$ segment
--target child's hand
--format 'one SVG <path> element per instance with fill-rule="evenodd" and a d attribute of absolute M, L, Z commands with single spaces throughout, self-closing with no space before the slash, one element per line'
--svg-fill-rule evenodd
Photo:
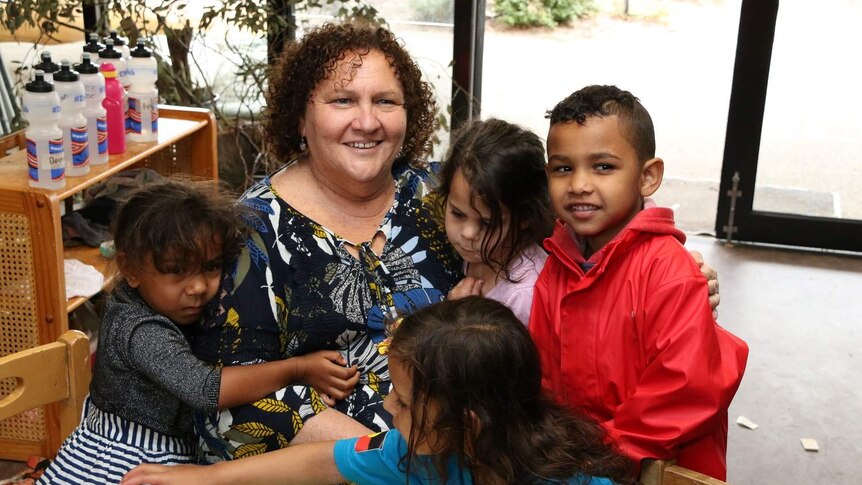
<path fill-rule="evenodd" d="M 346 367 L 346 362 L 340 352 L 327 350 L 296 357 L 297 373 L 298 381 L 316 389 L 327 405 L 333 405 L 335 400 L 345 399 L 352 392 L 359 380 L 360 375 L 357 366 Z"/>
<path fill-rule="evenodd" d="M 178 465 L 170 466 L 150 464 L 140 465 L 133 469 L 125 475 L 119 485 L 138 485 L 142 484 L 157 485 L 184 484 L 209 483 L 214 483 L 206 478 L 210 467 L 191 465 Z"/>
<path fill-rule="evenodd" d="M 713 312 L 713 315 L 716 319 L 718 314 L 717 309 L 720 302 L 719 283 L 717 278 L 718 276 L 716 270 L 704 262 L 702 254 L 697 251 L 690 251 L 690 253 L 703 274 L 706 278 L 708 283 L 708 299 Z"/>
<path fill-rule="evenodd" d="M 481 289 L 484 283 L 484 281 L 480 279 L 468 276 L 462 279 L 448 294 L 447 299 L 453 300 L 463 298 L 469 296 L 481 296 Z"/>

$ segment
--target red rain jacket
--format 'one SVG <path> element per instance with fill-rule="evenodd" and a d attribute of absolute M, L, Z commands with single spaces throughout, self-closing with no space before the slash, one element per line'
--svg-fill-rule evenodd
<path fill-rule="evenodd" d="M 624 454 L 638 461 L 644 458 L 677 459 L 677 464 L 723 480 L 726 475 L 727 409 L 742 378 L 748 354 L 747 344 L 715 323 L 708 303 L 706 279 L 682 245 L 686 236 L 674 227 L 672 209 L 648 208 L 643 210 L 610 242 L 589 260 L 597 264 L 586 275 L 579 264 L 584 261 L 580 247 L 566 227 L 559 223 L 544 245 L 550 254 L 536 285 L 529 327 L 541 356 L 544 386 L 566 405 L 584 412 L 601 423 Z"/>

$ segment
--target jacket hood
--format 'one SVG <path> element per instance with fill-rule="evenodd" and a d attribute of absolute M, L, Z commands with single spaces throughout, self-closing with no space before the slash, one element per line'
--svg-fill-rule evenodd
<path fill-rule="evenodd" d="M 682 231 L 675 227 L 674 222 L 673 209 L 661 207 L 649 207 L 642 210 L 608 243 L 590 257 L 590 261 L 606 260 L 614 252 L 619 248 L 627 248 L 640 234 L 671 235 L 683 245 L 687 237 Z M 583 256 L 585 245 L 585 241 L 568 226 L 558 220 L 551 237 L 544 240 L 544 247 L 566 264 L 577 266 L 586 260 Z"/>

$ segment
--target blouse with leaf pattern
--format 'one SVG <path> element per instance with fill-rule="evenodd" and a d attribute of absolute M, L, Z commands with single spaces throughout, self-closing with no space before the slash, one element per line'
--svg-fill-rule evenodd
<path fill-rule="evenodd" d="M 390 416 L 382 408 L 382 402 L 389 390 L 390 380 L 386 356 L 377 347 L 385 338 L 385 322 L 397 312 L 407 312 L 441 300 L 461 277 L 460 262 L 435 214 L 435 199 L 428 189 L 429 171 L 403 166 L 392 169 L 396 184 L 394 203 L 378 229 L 387 237 L 381 256 L 373 253 L 370 242 L 355 245 L 359 257 L 352 256 L 344 246 L 352 244 L 303 215 L 278 196 L 268 177 L 250 188 L 241 198 L 241 203 L 252 209 L 245 219 L 252 232 L 232 271 L 226 272 L 217 306 L 195 339 L 195 351 L 205 360 L 223 365 L 245 364 L 291 357 L 321 350 L 339 350 L 350 365 L 358 365 L 361 377 L 354 393 L 335 407 L 375 431 L 390 428 Z M 298 385 L 283 389 L 264 399 L 207 417 L 203 430 L 208 452 L 226 459 L 285 447 L 306 420 L 326 408 L 314 389 Z"/>

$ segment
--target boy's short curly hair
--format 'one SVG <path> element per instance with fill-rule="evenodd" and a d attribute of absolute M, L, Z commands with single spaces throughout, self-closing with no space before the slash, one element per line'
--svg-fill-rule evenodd
<path fill-rule="evenodd" d="M 624 138 L 635 148 L 640 162 L 644 162 L 655 157 L 655 136 L 653 123 L 649 114 L 637 98 L 632 93 L 611 85 L 590 85 L 576 91 L 560 102 L 551 110 L 546 113 L 546 118 L 550 119 L 550 126 L 560 123 L 575 122 L 583 126 L 589 117 L 617 116 L 619 120 L 619 127 Z"/>
<path fill-rule="evenodd" d="M 372 50 L 378 50 L 384 54 L 400 83 L 404 93 L 407 118 L 407 127 L 399 161 L 419 162 L 431 152 L 430 138 L 437 128 L 436 105 L 430 84 L 422 80 L 421 70 L 393 33 L 385 28 L 360 23 L 348 24 L 327 23 L 307 33 L 302 39 L 286 44 L 283 55 L 270 73 L 266 107 L 263 123 L 263 134 L 268 151 L 281 163 L 292 159 L 301 153 L 299 121 L 305 114 L 308 100 L 318 83 L 334 73 L 338 63 L 352 50 L 361 56 Z"/>

